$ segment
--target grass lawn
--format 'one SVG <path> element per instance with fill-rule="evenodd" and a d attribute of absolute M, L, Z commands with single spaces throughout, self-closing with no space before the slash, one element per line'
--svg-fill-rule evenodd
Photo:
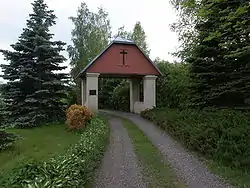
<path fill-rule="evenodd" d="M 16 166 L 23 162 L 32 161 L 30 160 L 42 161 L 47 160 L 53 156 L 57 154 L 63 153 L 70 145 L 77 143 L 80 137 L 79 133 L 72 132 L 68 132 L 65 128 L 65 124 L 52 124 L 54 125 L 44 126 L 40 127 L 31 129 L 11 129 L 7 131 L 10 132 L 15 133 L 23 137 L 22 139 L 16 142 L 14 148 L 4 151 L 0 152 L 0 176 L 8 172 Z"/>
<path fill-rule="evenodd" d="M 134 123 L 129 120 L 125 119 L 122 119 L 123 123 L 126 128 L 127 128 L 128 132 L 129 135 L 132 140 L 136 155 L 137 155 L 139 161 L 142 166 L 144 176 L 148 179 L 145 181 L 149 182 L 150 187 L 162 187 L 181 188 L 186 187 L 183 183 L 178 180 L 174 172 L 163 162 L 163 158 L 157 149 L 152 144 L 139 128 Z"/>
<path fill-rule="evenodd" d="M 233 185 L 238 188 L 249 188 L 250 186 L 250 171 L 243 171 L 236 168 L 230 167 L 217 162 L 212 160 L 206 160 L 206 164 L 210 170 L 218 174 L 226 179 Z"/>

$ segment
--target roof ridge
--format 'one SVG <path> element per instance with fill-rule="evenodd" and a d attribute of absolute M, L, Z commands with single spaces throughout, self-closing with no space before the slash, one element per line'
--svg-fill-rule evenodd
<path fill-rule="evenodd" d="M 116 43 L 121 43 L 130 44 L 134 44 L 136 43 L 132 40 L 127 38 L 123 38 L 123 37 L 118 36 L 111 42 Z"/>

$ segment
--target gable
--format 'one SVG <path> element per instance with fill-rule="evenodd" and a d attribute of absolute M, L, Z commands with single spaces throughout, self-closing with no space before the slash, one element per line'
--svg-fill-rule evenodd
<path fill-rule="evenodd" d="M 98 58 L 94 60 L 90 66 L 85 70 L 87 73 L 91 73 L 114 74 L 118 74 L 149 75 L 160 75 L 160 72 L 158 70 L 152 63 L 141 51 L 136 45 L 132 44 L 120 44 L 114 43 L 104 51 Z M 124 54 L 124 59 L 123 61 L 123 56 L 120 52 L 124 51 L 123 50 L 128 54 Z"/>

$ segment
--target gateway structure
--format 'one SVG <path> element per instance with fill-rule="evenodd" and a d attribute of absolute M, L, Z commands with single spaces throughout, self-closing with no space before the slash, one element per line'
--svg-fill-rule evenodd
<path fill-rule="evenodd" d="M 113 41 L 96 57 L 80 72 L 78 76 L 81 80 L 82 105 L 86 105 L 90 110 L 94 112 L 98 110 L 98 78 L 103 77 L 111 77 L 120 78 L 118 77 L 126 78 L 130 80 L 130 111 L 135 113 L 139 113 L 146 109 L 150 109 L 156 106 L 156 79 L 161 73 L 155 65 L 142 51 L 136 44 L 136 43 L 130 40 L 125 40 L 121 38 L 117 38 Z"/>

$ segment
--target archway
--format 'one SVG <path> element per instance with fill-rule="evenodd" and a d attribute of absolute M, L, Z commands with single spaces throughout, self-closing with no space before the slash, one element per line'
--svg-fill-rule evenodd
<path fill-rule="evenodd" d="M 125 40 L 120 38 L 117 38 L 113 41 L 96 57 L 77 75 L 81 78 L 82 104 L 87 106 L 91 111 L 98 111 L 98 77 L 118 77 L 126 78 L 130 80 L 130 111 L 135 113 L 139 113 L 144 110 L 153 108 L 156 104 L 156 85 L 155 83 L 156 79 L 161 73 L 155 65 L 142 51 L 133 41 L 129 40 Z M 143 83 L 143 101 L 140 100 L 139 83 L 141 79 Z"/>

